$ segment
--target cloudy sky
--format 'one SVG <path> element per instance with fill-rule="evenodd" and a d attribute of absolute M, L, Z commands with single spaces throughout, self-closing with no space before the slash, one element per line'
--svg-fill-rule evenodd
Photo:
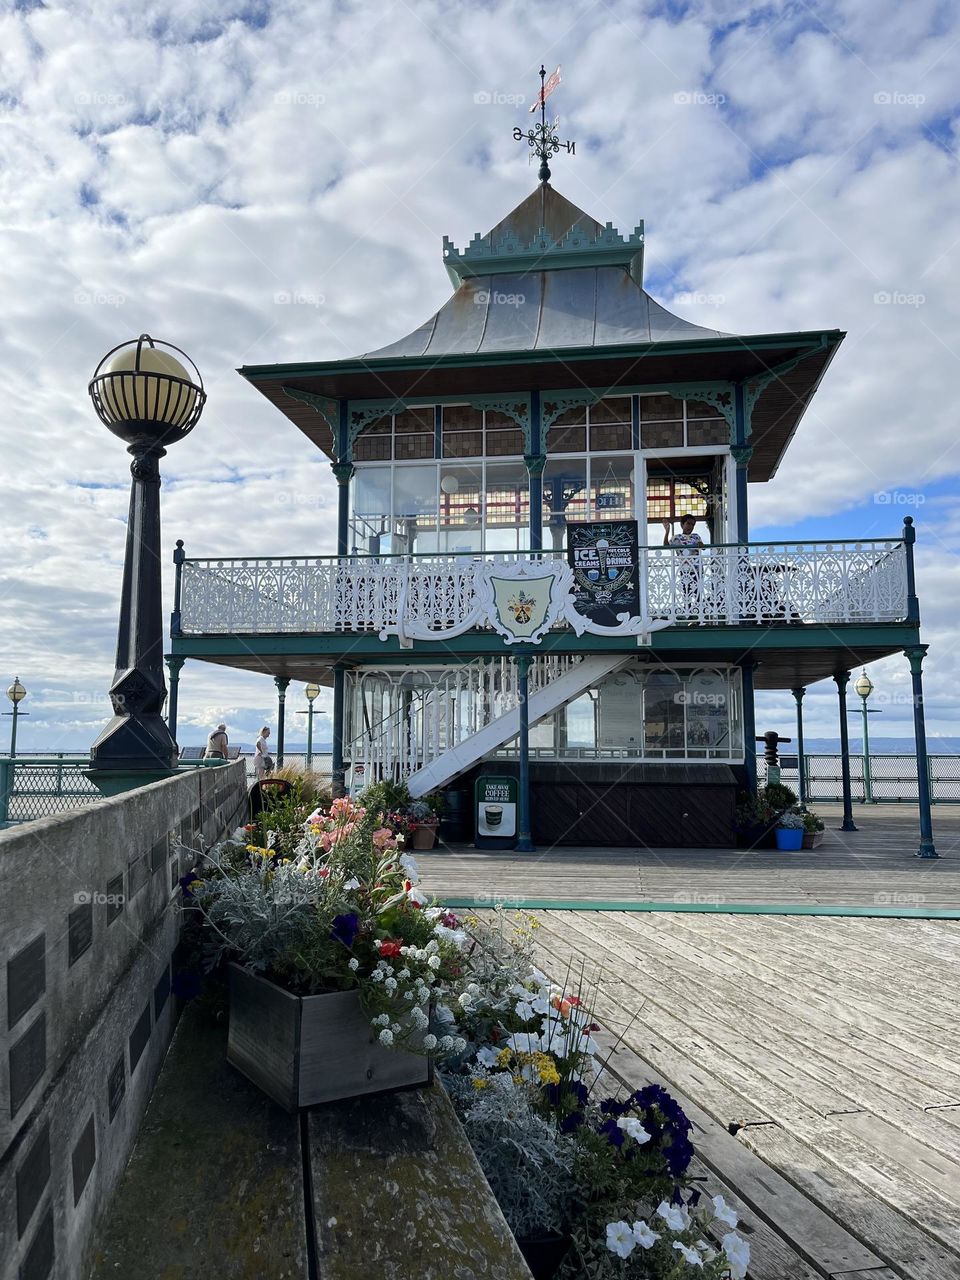
<path fill-rule="evenodd" d="M 960 371 L 960 181 L 957 157 L 960 9 L 952 2 L 751 0 L 501 0 L 480 4 L 403 0 L 175 0 L 39 2 L 0 0 L 0 373 L 3 383 L 2 686 L 17 673 L 30 690 L 20 742 L 33 749 L 86 748 L 107 716 L 129 475 L 123 447 L 94 418 L 85 387 L 101 355 L 144 330 L 185 347 L 202 371 L 210 397 L 200 427 L 164 460 L 164 542 L 183 537 L 192 555 L 332 552 L 335 490 L 326 460 L 234 372 L 239 364 L 346 357 L 387 343 L 420 324 L 450 293 L 440 253 L 444 233 L 459 245 L 495 223 L 533 188 L 536 176 L 510 134 L 535 92 L 539 63 L 563 64 L 564 83 L 553 100 L 578 154 L 556 161 L 553 185 L 592 215 L 626 230 L 645 219 L 647 288 L 679 315 L 734 333 L 839 327 L 849 333 L 775 481 L 751 490 L 753 537 L 869 537 L 897 533 L 904 513 L 916 516 L 928 667 L 928 723 L 933 734 L 960 733 L 957 632 L 960 444 L 955 391 Z M 275 712 L 271 680 L 188 663 L 181 686 L 180 742 L 198 742 L 220 717 L 245 740 Z M 884 735 L 910 734 L 906 661 L 896 657 L 873 668 Z M 809 733 L 836 734 L 836 692 L 824 684 L 807 695 Z M 790 696 L 763 695 L 759 727 L 792 727 Z"/>

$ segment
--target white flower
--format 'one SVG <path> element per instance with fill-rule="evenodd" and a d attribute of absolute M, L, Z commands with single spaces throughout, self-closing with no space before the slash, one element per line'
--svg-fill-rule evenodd
<path fill-rule="evenodd" d="M 731 1206 L 727 1205 L 723 1197 L 719 1195 L 713 1197 L 712 1202 L 714 1213 L 714 1219 L 734 1229 L 738 1224 L 738 1217 L 736 1212 Z"/>
<path fill-rule="evenodd" d="M 430 969 L 435 971 L 439 969 L 441 965 L 441 958 L 437 955 L 434 954 L 429 956 L 427 963 Z"/>
<path fill-rule="evenodd" d="M 636 1142 L 641 1145 L 650 1140 L 651 1136 L 649 1132 L 645 1130 L 639 1120 L 634 1117 L 625 1117 L 617 1120 L 617 1126 Z"/>
<path fill-rule="evenodd" d="M 721 1247 L 729 1265 L 731 1280 L 745 1280 L 750 1258 L 750 1245 L 735 1232 L 729 1232 L 721 1239 Z"/>
<path fill-rule="evenodd" d="M 462 1009 L 469 1010 L 473 1003 L 473 999 L 469 992 L 463 992 L 458 998 L 458 1003 Z"/>
<path fill-rule="evenodd" d="M 656 1211 L 671 1230 L 678 1231 L 686 1230 L 690 1224 L 689 1214 L 685 1206 L 673 1206 L 662 1200 Z"/>
<path fill-rule="evenodd" d="M 431 1051 L 437 1047 L 437 1037 L 432 1034 L 428 1034 L 423 1037 L 423 1048 L 427 1051 Z"/>
<path fill-rule="evenodd" d="M 360 882 L 357 878 L 353 877 L 346 882 L 342 888 L 346 891 L 352 891 L 360 888 Z"/>
<path fill-rule="evenodd" d="M 400 855 L 399 862 L 400 866 L 406 874 L 406 878 L 410 879 L 415 886 L 419 881 L 419 870 L 415 859 L 409 854 L 404 853 Z"/>
<path fill-rule="evenodd" d="M 679 1241 L 675 1241 L 672 1246 L 674 1250 L 677 1250 L 689 1265 L 702 1268 L 703 1264 L 703 1259 L 696 1249 L 690 1247 Z"/>
<path fill-rule="evenodd" d="M 500 1051 L 492 1047 L 486 1046 L 478 1050 L 476 1057 L 477 1062 L 486 1068 L 493 1068 L 497 1063 Z"/>
<path fill-rule="evenodd" d="M 384 987 L 386 991 L 392 994 L 397 989 L 397 980 L 391 976 L 385 979 L 384 983 Z"/>
<path fill-rule="evenodd" d="M 371 972 L 371 980 L 374 982 L 382 982 L 384 977 L 383 971 L 379 967 Z"/>
<path fill-rule="evenodd" d="M 424 954 L 429 955 L 435 954 L 439 949 L 439 944 L 435 939 L 431 939 L 426 945 L 424 949 Z"/>
<path fill-rule="evenodd" d="M 373 1025 L 384 1027 L 389 1026 L 390 1018 L 388 1014 L 384 1013 L 377 1016 L 373 1021 Z"/>
<path fill-rule="evenodd" d="M 404 993 L 404 1000 L 409 1002 L 413 1002 L 414 995 L 413 991 L 408 991 Z"/>
<path fill-rule="evenodd" d="M 645 1221 L 636 1221 L 633 1225 L 633 1234 L 636 1241 L 643 1249 L 650 1249 L 660 1238 L 660 1234 L 653 1231 Z"/>
<path fill-rule="evenodd" d="M 608 1249 L 622 1259 L 626 1259 L 634 1249 L 637 1243 L 630 1225 L 623 1220 L 607 1224 L 606 1231 L 606 1244 Z"/>
<path fill-rule="evenodd" d="M 356 972 L 359 967 L 359 961 L 356 957 L 352 957 L 348 962 L 348 967 L 352 972 Z"/>
<path fill-rule="evenodd" d="M 379 1042 L 385 1046 L 389 1046 L 393 1044 L 393 1033 L 389 1028 L 385 1028 L 379 1032 Z"/>
<path fill-rule="evenodd" d="M 409 901 L 422 906 L 429 902 L 429 898 L 421 891 L 414 887 L 407 891 L 407 897 Z"/>
<path fill-rule="evenodd" d="M 411 973 L 408 967 L 402 968 L 397 975 L 398 980 L 406 980 L 411 977 Z"/>
<path fill-rule="evenodd" d="M 696 1243 L 697 1248 L 703 1257 L 705 1261 L 710 1262 L 714 1260 L 717 1256 L 716 1252 L 705 1239 L 699 1239 Z"/>
<path fill-rule="evenodd" d="M 529 1000 L 522 999 L 517 1001 L 515 1008 L 516 1015 L 521 1021 L 526 1022 L 531 1020 L 535 1015 L 535 1011 L 532 1004 Z"/>

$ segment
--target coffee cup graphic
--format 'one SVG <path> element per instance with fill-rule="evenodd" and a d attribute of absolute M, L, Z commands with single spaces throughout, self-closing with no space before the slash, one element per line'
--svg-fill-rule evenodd
<path fill-rule="evenodd" d="M 485 823 L 488 828 L 497 827 L 502 823 L 503 813 L 503 809 L 501 805 L 486 804 L 484 808 L 484 815 Z"/>

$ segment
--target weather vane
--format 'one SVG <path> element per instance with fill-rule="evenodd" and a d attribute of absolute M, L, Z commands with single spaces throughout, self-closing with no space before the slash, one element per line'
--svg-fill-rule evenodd
<path fill-rule="evenodd" d="M 514 140 L 521 141 L 525 140 L 535 156 L 541 160 L 538 176 L 541 182 L 547 182 L 551 176 L 548 161 L 551 156 L 557 154 L 562 148 L 570 155 L 575 155 L 575 141 L 561 141 L 556 131 L 559 124 L 558 117 L 549 125 L 546 120 L 545 107 L 546 98 L 561 84 L 560 65 L 547 79 L 544 65 L 540 69 L 541 87 L 536 101 L 529 109 L 530 113 L 540 110 L 541 120 L 533 127 L 525 131 L 518 125 L 513 131 Z"/>

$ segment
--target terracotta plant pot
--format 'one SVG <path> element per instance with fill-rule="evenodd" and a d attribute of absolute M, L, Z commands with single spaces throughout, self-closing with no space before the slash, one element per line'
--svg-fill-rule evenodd
<path fill-rule="evenodd" d="M 433 849 L 436 843 L 438 826 L 438 821 L 430 823 L 420 823 L 414 829 L 412 835 L 412 848 L 419 851 L 427 851 Z"/>
<path fill-rule="evenodd" d="M 336 992 L 300 997 L 234 963 L 229 964 L 230 1008 L 227 1060 L 287 1111 L 331 1101 L 403 1088 L 422 1087 L 432 1082 L 433 1066 L 430 1058 L 381 1046 L 355 991 Z"/>
<path fill-rule="evenodd" d="M 823 831 L 805 832 L 803 840 L 803 848 L 808 849 L 814 849 L 818 847 L 823 843 L 824 835 Z"/>

